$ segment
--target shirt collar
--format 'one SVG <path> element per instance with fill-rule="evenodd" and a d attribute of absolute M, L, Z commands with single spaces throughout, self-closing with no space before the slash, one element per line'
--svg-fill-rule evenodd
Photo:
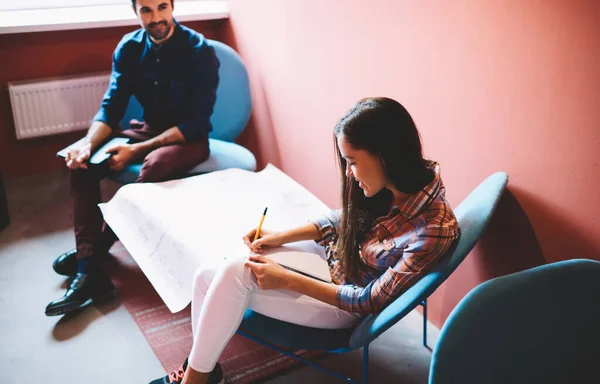
<path fill-rule="evenodd" d="M 174 31 L 171 37 L 164 44 L 160 45 L 155 44 L 151 39 L 149 33 L 146 31 L 143 32 L 145 33 L 146 49 L 149 51 L 156 51 L 170 45 L 178 36 L 181 30 L 181 26 L 176 19 L 173 19 L 174 27 Z"/>
<path fill-rule="evenodd" d="M 440 164 L 434 161 L 429 161 L 430 165 L 434 172 L 434 176 L 433 180 L 417 193 L 410 195 L 406 201 L 397 206 L 393 206 L 390 215 L 398 213 L 402 214 L 406 219 L 410 219 L 419 213 L 424 206 L 429 205 L 434 198 L 438 195 L 443 186 L 443 185 L 440 175 Z"/>

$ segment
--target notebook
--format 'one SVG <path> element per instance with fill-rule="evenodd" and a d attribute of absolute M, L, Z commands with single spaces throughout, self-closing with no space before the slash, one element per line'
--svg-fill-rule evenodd
<path fill-rule="evenodd" d="M 94 150 L 89 160 L 89 163 L 94 164 L 100 164 L 108 159 L 111 155 L 110 153 L 106 153 L 106 150 L 113 146 L 126 144 L 131 140 L 128 138 L 116 137 L 107 141 Z M 68 149 L 76 147 L 84 143 L 85 137 L 76 142 L 61 150 L 55 154 L 59 157 L 66 158 L 67 152 Z"/>
<path fill-rule="evenodd" d="M 275 249 L 277 250 L 265 250 L 262 254 L 268 257 L 276 262 L 286 268 L 310 277 L 326 282 L 332 282 L 331 276 L 329 271 L 329 267 L 324 255 L 304 251 L 292 246 L 286 246 Z"/>

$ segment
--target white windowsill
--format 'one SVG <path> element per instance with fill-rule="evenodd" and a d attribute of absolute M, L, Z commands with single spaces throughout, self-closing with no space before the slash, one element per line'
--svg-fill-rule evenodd
<path fill-rule="evenodd" d="M 82 29 L 122 26 L 139 25 L 139 21 L 129 5 L 125 4 L 96 6 L 47 9 L 12 11 L 0 11 L 0 34 Z M 229 17 L 229 10 L 226 1 L 204 1 L 182 1 L 175 4 L 174 16 L 179 22 L 191 21 L 224 19 Z"/>

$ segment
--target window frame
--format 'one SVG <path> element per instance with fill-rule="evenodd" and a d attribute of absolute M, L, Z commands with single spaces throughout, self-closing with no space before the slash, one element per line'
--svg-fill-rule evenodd
<path fill-rule="evenodd" d="M 139 21 L 128 2 L 122 2 L 118 4 L 40 9 L 10 11 L 0 11 L 0 34 L 86 29 L 108 27 L 139 25 Z M 177 0 L 173 15 L 180 22 L 192 21 L 225 19 L 229 18 L 229 10 L 226 0 Z"/>

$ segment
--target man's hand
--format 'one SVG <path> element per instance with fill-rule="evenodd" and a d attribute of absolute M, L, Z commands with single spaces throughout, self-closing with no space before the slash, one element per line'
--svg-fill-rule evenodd
<path fill-rule="evenodd" d="M 289 275 L 291 272 L 275 262 L 271 259 L 261 255 L 250 255 L 248 259 L 245 263 L 246 266 L 251 269 L 256 278 L 259 287 L 264 290 L 275 289 L 281 289 L 286 288 Z"/>
<path fill-rule="evenodd" d="M 88 142 L 83 145 L 77 148 L 72 148 L 67 150 L 67 153 L 65 158 L 66 166 L 72 170 L 79 169 L 88 169 L 86 162 L 90 157 L 91 151 L 91 143 Z"/>
<path fill-rule="evenodd" d="M 129 144 L 124 144 L 122 145 L 118 145 L 111 147 L 106 150 L 107 153 L 112 153 L 112 156 L 108 159 L 108 163 L 111 170 L 116 171 L 121 171 L 129 164 L 138 156 L 138 151 L 136 146 Z"/>

